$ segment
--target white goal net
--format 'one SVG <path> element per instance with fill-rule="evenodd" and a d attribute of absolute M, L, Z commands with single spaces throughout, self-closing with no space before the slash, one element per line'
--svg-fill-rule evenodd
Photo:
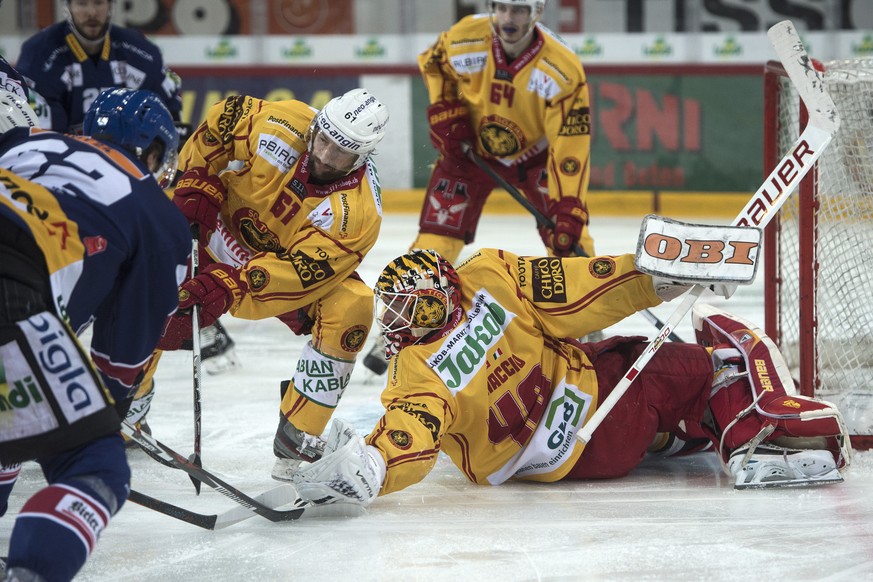
<path fill-rule="evenodd" d="M 802 392 L 833 402 L 842 412 L 856 445 L 873 446 L 873 255 L 873 59 L 838 61 L 824 63 L 824 79 L 841 117 L 841 128 L 818 162 L 817 170 L 788 201 L 768 229 L 765 245 L 766 307 L 767 331 L 782 349 Z M 798 137 L 806 117 L 798 97 L 777 63 L 767 67 L 765 86 L 765 175 Z"/>

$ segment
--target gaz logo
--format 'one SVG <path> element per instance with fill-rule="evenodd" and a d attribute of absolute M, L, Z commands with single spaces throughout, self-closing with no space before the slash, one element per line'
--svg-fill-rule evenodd
<path fill-rule="evenodd" d="M 568 438 L 568 429 L 577 427 L 585 406 L 585 399 L 565 388 L 564 394 L 553 401 L 548 410 L 545 421 L 545 426 L 552 429 L 547 441 L 548 447 L 553 450 L 558 449 L 565 445 Z"/>

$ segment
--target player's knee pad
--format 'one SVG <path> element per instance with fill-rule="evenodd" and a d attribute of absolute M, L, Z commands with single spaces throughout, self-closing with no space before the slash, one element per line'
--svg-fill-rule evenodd
<path fill-rule="evenodd" d="M 720 453 L 725 461 L 732 450 L 751 443 L 753 448 L 762 442 L 769 442 L 792 448 L 809 449 L 827 449 L 834 455 L 838 468 L 846 465 L 850 457 L 847 429 L 840 413 L 832 404 L 796 394 L 789 369 L 775 345 L 761 330 L 748 322 L 710 306 L 695 308 L 694 325 L 698 343 L 711 348 L 715 374 L 709 405 L 714 433 L 720 444 Z"/>

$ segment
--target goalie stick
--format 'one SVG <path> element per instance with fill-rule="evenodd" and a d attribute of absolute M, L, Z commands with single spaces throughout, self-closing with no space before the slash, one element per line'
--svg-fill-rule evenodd
<path fill-rule="evenodd" d="M 732 223 L 733 226 L 753 226 L 763 229 L 796 188 L 832 140 L 840 125 L 840 118 L 833 101 L 826 89 L 821 75 L 814 67 L 792 23 L 787 20 L 778 23 L 769 29 L 768 36 L 793 85 L 797 90 L 809 113 L 809 122 L 800 136 L 754 194 Z M 695 284 L 672 314 L 659 334 L 639 357 L 588 421 L 574 436 L 583 443 L 589 442 L 593 433 L 663 343 L 670 332 L 688 312 L 706 288 Z"/>
<path fill-rule="evenodd" d="M 299 518 L 304 510 L 298 508 L 284 511 L 274 509 L 247 495 L 200 466 L 161 443 L 149 435 L 145 434 L 126 421 L 123 421 L 121 429 L 123 434 L 136 443 L 151 457 L 165 466 L 181 470 L 188 474 L 192 479 L 196 479 L 257 514 L 275 522 L 290 521 Z"/>
<path fill-rule="evenodd" d="M 539 227 L 554 231 L 555 225 L 553 221 L 544 214 L 535 206 L 520 192 L 504 179 L 479 156 L 475 152 L 469 143 L 463 142 L 461 146 L 462 151 L 471 161 L 505 190 L 534 217 L 536 222 Z M 651 310 L 646 309 L 639 312 L 643 316 L 659 330 L 663 329 L 664 324 Z M 588 257 L 588 255 L 578 242 L 573 243 L 571 250 L 576 256 Z M 671 331 L 667 335 L 672 341 L 679 342 L 683 341 L 678 335 Z"/>

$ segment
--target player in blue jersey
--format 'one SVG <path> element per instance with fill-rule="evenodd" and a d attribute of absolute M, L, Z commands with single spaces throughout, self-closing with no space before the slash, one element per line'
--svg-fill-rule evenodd
<path fill-rule="evenodd" d="M 48 27 L 24 42 L 16 68 L 29 81 L 31 103 L 39 116 L 41 128 L 71 133 L 80 133 L 84 114 L 102 89 L 114 87 L 150 90 L 159 96 L 172 115 L 183 143 L 192 130 L 191 125 L 180 121 L 181 102 L 179 77 L 165 66 L 159 49 L 136 30 L 110 25 L 114 0 L 64 0 L 68 19 Z M 219 320 L 202 331 L 202 359 L 206 373 L 219 374 L 236 368 L 239 363 L 234 350 L 234 343 Z M 137 398 L 147 401 L 153 388 L 149 380 Z"/>
<path fill-rule="evenodd" d="M 36 459 L 49 483 L 25 502 L 15 522 L 9 544 L 6 580 L 70 580 L 82 567 L 105 526 L 128 498 L 130 475 L 119 423 L 168 318 L 178 305 L 178 289 L 192 245 L 186 220 L 162 191 L 174 174 L 178 138 L 169 112 L 151 92 L 114 89 L 100 94 L 84 121 L 85 137 L 76 137 L 30 127 L 36 116 L 19 97 L 6 93 L 0 95 L 0 369 L 0 510 L 4 512 L 22 460 Z M 76 338 L 89 325 L 93 331 L 89 357 Z"/>
<path fill-rule="evenodd" d="M 94 100 L 103 89 L 115 87 L 150 90 L 159 96 L 176 122 L 181 117 L 180 79 L 165 66 L 159 49 L 138 31 L 110 24 L 113 0 L 65 0 L 67 19 L 47 27 L 26 40 L 22 46 L 16 68 L 28 81 L 32 92 L 31 99 L 42 128 L 71 133 L 80 133 L 85 114 Z"/>
<path fill-rule="evenodd" d="M 4 91 L 18 95 L 26 99 L 30 98 L 26 82 L 22 75 L 0 55 L 0 91 Z M 2 0 L 0 0 L 0 5 L 2 5 Z"/>

